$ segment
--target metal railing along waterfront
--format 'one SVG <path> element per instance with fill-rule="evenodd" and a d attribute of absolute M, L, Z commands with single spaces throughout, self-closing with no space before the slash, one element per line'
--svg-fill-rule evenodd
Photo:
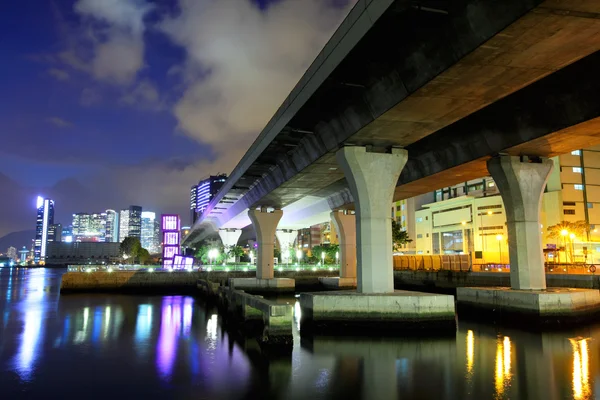
<path fill-rule="evenodd" d="M 162 265 L 73 265 L 69 265 L 66 269 L 70 272 L 103 272 L 126 271 L 165 272 L 205 271 L 208 272 L 216 271 L 227 272 L 242 272 L 255 271 L 257 266 L 253 265 L 247 264 L 205 265 L 195 266 L 189 270 L 182 269 L 178 270 L 164 269 Z M 302 264 L 298 265 L 294 264 L 280 264 L 275 267 L 275 271 L 281 272 L 288 271 L 293 271 L 297 272 L 302 271 L 335 271 L 339 270 L 339 265 L 318 265 Z"/>

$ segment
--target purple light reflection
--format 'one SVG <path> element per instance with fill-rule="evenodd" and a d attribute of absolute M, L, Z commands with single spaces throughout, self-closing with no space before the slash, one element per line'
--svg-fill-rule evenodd
<path fill-rule="evenodd" d="M 181 336 L 189 336 L 191 330 L 193 298 L 178 296 L 170 296 L 163 299 L 160 325 L 161 323 L 157 347 L 157 357 L 156 362 L 157 368 L 162 378 L 166 381 L 170 379 L 177 354 L 178 341 Z"/>

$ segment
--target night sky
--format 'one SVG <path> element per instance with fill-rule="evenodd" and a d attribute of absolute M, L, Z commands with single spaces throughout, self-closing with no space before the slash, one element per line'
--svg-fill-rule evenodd
<path fill-rule="evenodd" d="M 35 228 L 35 196 L 40 195 L 56 200 L 56 222 L 70 225 L 72 214 L 78 212 L 99 212 L 108 208 L 119 209 L 135 204 L 152 211 L 181 213 L 184 225 L 188 223 L 189 188 L 201 178 L 220 172 L 229 173 L 317 54 L 354 2 L 350 0 L 20 0 L 4 2 L 0 16 L 0 175 L 0 235 Z"/>

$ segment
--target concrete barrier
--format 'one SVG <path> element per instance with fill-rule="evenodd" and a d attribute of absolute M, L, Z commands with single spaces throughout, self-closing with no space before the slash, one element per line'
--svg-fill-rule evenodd
<path fill-rule="evenodd" d="M 244 321 L 260 319 L 264 325 L 262 336 L 259 340 L 264 344 L 287 347 L 291 346 L 293 343 L 292 325 L 293 321 L 293 307 L 289 304 L 280 304 L 263 298 L 262 296 L 252 295 L 241 290 L 238 290 L 227 287 L 221 287 L 218 289 L 219 297 L 229 314 Z"/>

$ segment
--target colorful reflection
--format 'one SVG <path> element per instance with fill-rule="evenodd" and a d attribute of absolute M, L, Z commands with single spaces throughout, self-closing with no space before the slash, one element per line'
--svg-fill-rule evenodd
<path fill-rule="evenodd" d="M 189 297 L 177 296 L 172 296 L 163 298 L 161 315 L 160 330 L 157 347 L 157 357 L 156 362 L 158 371 L 163 379 L 167 379 L 171 376 L 177 353 L 178 340 L 182 336 L 189 335 L 191 327 L 193 299 Z"/>
<path fill-rule="evenodd" d="M 474 358 L 474 334 L 472 330 L 468 330 L 466 338 L 466 345 L 467 367 L 467 376 L 469 379 L 472 374 L 473 370 Z"/>
<path fill-rule="evenodd" d="M 590 398 L 591 390 L 589 380 L 589 360 L 588 339 L 569 339 L 573 350 L 573 376 L 572 380 L 573 390 L 573 397 L 577 400 Z"/>
<path fill-rule="evenodd" d="M 511 342 L 509 337 L 504 336 L 502 341 L 499 337 L 496 346 L 495 382 L 496 397 L 501 397 L 510 386 L 511 382 Z"/>

